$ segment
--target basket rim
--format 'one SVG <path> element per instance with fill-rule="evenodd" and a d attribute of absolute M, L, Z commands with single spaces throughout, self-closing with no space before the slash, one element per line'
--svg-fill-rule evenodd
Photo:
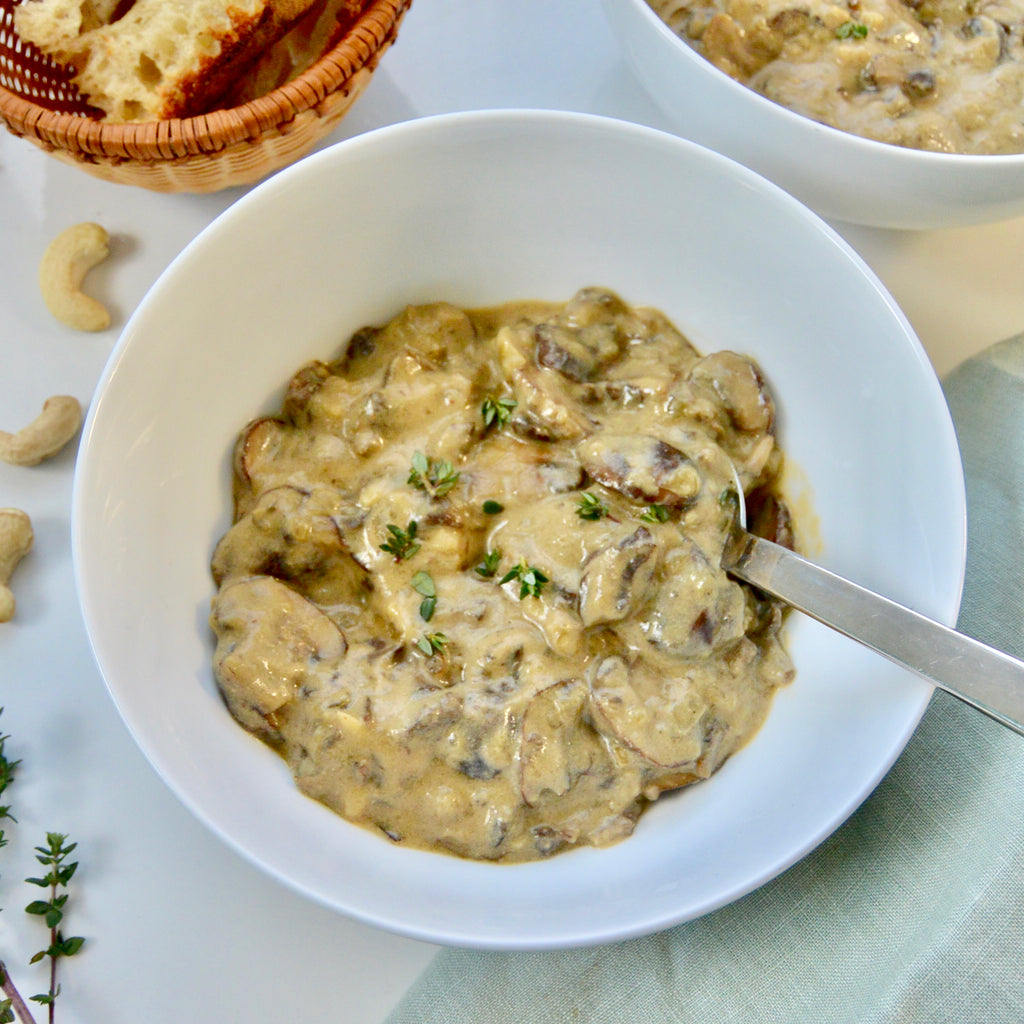
<path fill-rule="evenodd" d="M 373 68 L 381 53 L 394 41 L 399 24 L 413 0 L 369 0 L 343 37 L 297 77 L 270 92 L 238 106 L 219 109 L 195 116 L 154 121 L 113 123 L 76 114 L 53 111 L 0 85 L 0 119 L 14 134 L 27 136 L 65 152 L 104 156 L 116 155 L 130 159 L 173 158 L 187 154 L 210 153 L 250 140 L 294 120 L 299 115 L 314 108 L 343 88 L 366 67 Z"/>

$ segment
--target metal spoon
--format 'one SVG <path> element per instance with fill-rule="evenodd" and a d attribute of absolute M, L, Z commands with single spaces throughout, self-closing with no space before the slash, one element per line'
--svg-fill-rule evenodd
<path fill-rule="evenodd" d="M 741 496 L 738 515 L 722 556 L 723 569 L 910 670 L 1016 732 L 1024 736 L 1024 662 L 999 651 L 819 567 L 786 548 L 747 532 L 742 488 L 737 487 Z"/>

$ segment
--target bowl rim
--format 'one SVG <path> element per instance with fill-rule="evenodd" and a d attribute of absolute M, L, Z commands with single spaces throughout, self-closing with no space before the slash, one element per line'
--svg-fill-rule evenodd
<path fill-rule="evenodd" d="M 258 208 L 280 191 L 293 189 L 302 178 L 351 154 L 388 144 L 394 136 L 420 138 L 440 130 L 470 126 L 492 132 L 496 125 L 537 123 L 647 137 L 679 151 L 689 150 L 703 160 L 716 162 L 804 218 L 810 218 L 823 237 L 833 243 L 883 297 L 920 363 L 930 365 L 919 340 L 894 300 L 857 252 L 821 217 L 763 176 L 705 147 L 665 131 L 602 115 L 551 110 L 499 109 L 439 114 L 389 125 L 340 141 L 284 170 L 246 193 L 198 234 L 161 273 L 129 319 L 109 356 L 94 394 L 101 400 L 123 354 L 138 341 L 138 326 L 148 314 L 150 294 L 159 294 L 197 248 L 208 244 L 253 206 Z M 285 872 L 276 870 L 209 816 L 201 801 L 179 783 L 172 769 L 154 756 L 144 739 L 145 732 L 108 679 L 97 644 L 90 604 L 92 586 L 87 570 L 83 535 L 85 480 L 93 461 L 91 445 L 97 418 L 102 415 L 103 401 L 92 401 L 82 432 L 81 452 L 75 468 L 72 501 L 72 552 L 75 580 L 90 645 L 107 690 L 131 735 L 153 768 L 181 802 L 221 840 L 254 865 L 302 895 L 363 922 L 423 941 L 493 950 L 532 950 L 564 948 L 623 940 L 657 931 L 689 919 L 667 911 L 599 934 L 567 926 L 560 934 L 515 937 L 472 934 L 459 928 L 408 922 L 327 899 Z M 818 846 L 863 802 L 899 756 L 927 708 L 932 691 L 923 687 L 888 755 L 849 803 L 835 807 L 809 842 L 794 848 L 783 861 L 771 864 L 752 883 L 700 908 L 699 916 L 725 906 L 773 878 Z M 962 489 L 960 496 L 959 579 L 948 596 L 943 618 L 954 621 L 959 604 L 966 558 L 966 509 Z M 949 419 L 947 441 L 956 437 Z M 500 871 L 516 870 L 516 865 L 501 865 Z M 933 386 L 941 393 L 936 377 Z"/>

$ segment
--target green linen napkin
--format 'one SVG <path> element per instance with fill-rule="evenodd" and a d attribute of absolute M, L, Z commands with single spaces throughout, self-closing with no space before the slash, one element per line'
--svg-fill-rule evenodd
<path fill-rule="evenodd" d="M 917 731 L 888 775 L 851 819 L 819 848 L 777 879 L 722 910 L 656 935 L 598 948 L 539 953 L 498 953 L 443 949 L 389 1018 L 387 1024 L 532 1024 L 650 1022 L 720 1024 L 947 1024 L 1022 1024 L 1024 1013 L 1024 739 L 938 691 Z M 967 575 L 959 624 L 961 630 L 1020 657 L 1024 652 L 1024 336 L 1000 344 L 961 365 L 944 383 L 965 463 L 969 525 Z"/>

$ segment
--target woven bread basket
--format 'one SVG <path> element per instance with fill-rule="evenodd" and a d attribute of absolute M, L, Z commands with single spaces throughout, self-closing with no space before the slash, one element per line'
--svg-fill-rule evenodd
<path fill-rule="evenodd" d="M 71 73 L 16 37 L 12 12 L 18 0 L 0 0 L 0 120 L 11 133 L 27 139 L 55 157 L 108 181 L 139 186 L 155 191 L 204 193 L 254 182 L 304 155 L 336 126 L 368 83 L 383 54 L 392 43 L 411 0 L 369 0 L 345 35 L 297 78 L 244 105 L 186 118 L 134 123 L 107 123 L 96 117 L 71 80 Z"/>

